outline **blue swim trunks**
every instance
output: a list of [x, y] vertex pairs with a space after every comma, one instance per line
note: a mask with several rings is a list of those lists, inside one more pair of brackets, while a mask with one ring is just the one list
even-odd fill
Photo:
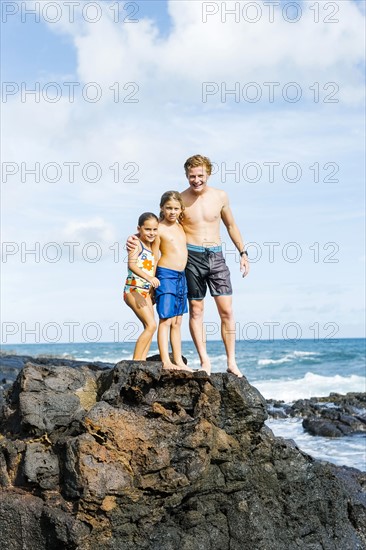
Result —
[[184, 271], [179, 271], [157, 266], [156, 275], [160, 282], [160, 286], [155, 289], [156, 308], [160, 319], [166, 319], [182, 315], [188, 311], [187, 302], [187, 292], [188, 292], [186, 279]]

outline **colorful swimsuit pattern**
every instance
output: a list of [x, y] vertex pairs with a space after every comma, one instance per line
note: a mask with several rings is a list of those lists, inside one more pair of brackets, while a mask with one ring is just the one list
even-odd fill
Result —
[[[147, 280], [140, 277], [128, 269], [127, 279], [126, 280], [124, 290], [124, 295], [133, 292], [137, 292], [145, 298], [148, 296], [150, 290], [151, 284]], [[146, 249], [140, 240], [140, 242], [142, 249], [137, 258], [136, 262], [136, 266], [148, 275], [152, 277], [154, 276], [154, 256], [151, 250]]]

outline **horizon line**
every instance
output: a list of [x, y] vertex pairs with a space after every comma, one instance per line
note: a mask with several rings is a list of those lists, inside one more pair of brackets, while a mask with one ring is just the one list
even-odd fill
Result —
[[[366, 340], [366, 337], [354, 336], [350, 337], [326, 338], [300, 338], [288, 339], [290, 338], [283, 339], [277, 338], [269, 339], [259, 338], [261, 339], [236, 340], [236, 343], [240, 343], [275, 342], [290, 342], [311, 341], [315, 342], [324, 341], [334, 342], [340, 340]], [[36, 342], [26, 343], [22, 342], [12, 343], [0, 343], [0, 347], [5, 346], [28, 346], [47, 345], [51, 346], [64, 345], [76, 345], [84, 344], [82, 345], [95, 344], [113, 344], [117, 345], [128, 344], [135, 344], [135, 342], [129, 342], [101, 341], [95, 342], [91, 341], [89, 342], [85, 341], [71, 342]], [[210, 339], [205, 342], [208, 343], [223, 343], [222, 339]], [[182, 343], [190, 343], [194, 345], [193, 340], [182, 340]], [[157, 342], [153, 342], [152, 345], [157, 344]]]

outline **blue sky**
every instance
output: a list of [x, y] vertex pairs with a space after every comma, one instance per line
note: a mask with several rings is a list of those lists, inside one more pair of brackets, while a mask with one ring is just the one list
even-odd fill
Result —
[[[119, 2], [118, 23], [115, 2], [79, 2], [73, 22], [65, 2], [40, 3], [39, 22], [18, 2], [2, 2], [2, 147], [3, 169], [2, 196], [2, 342], [68, 341], [70, 323], [75, 323], [75, 341], [92, 339], [113, 340], [118, 326], [120, 340], [128, 339], [129, 323], [137, 321], [121, 300], [126, 268], [123, 246], [126, 236], [134, 231], [140, 212], [157, 209], [160, 196], [166, 189], [184, 190], [186, 183], [182, 166], [187, 157], [199, 152], [210, 157], [217, 167], [210, 184], [227, 190], [235, 217], [253, 258], [251, 274], [242, 281], [231, 243], [223, 227], [222, 239], [233, 280], [238, 337], [268, 336], [271, 325], [277, 338], [287, 335], [320, 336], [361, 337], [364, 333], [364, 80], [364, 5], [357, 1], [316, 3], [296, 2], [292, 11], [285, 11], [286, 1], [272, 6], [272, 23], [268, 5], [258, 2], [204, 2], [178, 1]], [[211, 299], [206, 299], [206, 321], [218, 339], [218, 317]], [[223, 13], [237, 4], [241, 8], [235, 16]], [[35, 9], [36, 2], [27, 2], [26, 9]], [[182, 334], [189, 339], [187, 321]]]

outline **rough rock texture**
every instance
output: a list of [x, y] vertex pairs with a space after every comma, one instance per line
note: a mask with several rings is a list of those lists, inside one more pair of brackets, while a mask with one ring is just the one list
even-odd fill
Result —
[[333, 393], [326, 397], [313, 397], [310, 399], [301, 399], [296, 401], [291, 405], [271, 400], [267, 401], [269, 414], [276, 418], [299, 417], [303, 418], [303, 426], [306, 431], [312, 435], [328, 437], [341, 437], [345, 435], [350, 435], [364, 433], [366, 432], [366, 393], [350, 393], [343, 395]]
[[264, 423], [267, 415], [265, 399], [246, 380], [229, 375], [164, 371], [158, 362], [144, 363], [125, 361], [106, 371], [84, 366], [77, 368], [27, 362], [6, 398], [2, 416], [0, 446], [0, 522], [1, 542], [6, 549], [153, 550], [360, 550], [366, 548], [366, 500], [364, 490], [366, 475], [354, 469], [337, 467], [314, 460], [299, 450], [293, 442], [274, 437]]

